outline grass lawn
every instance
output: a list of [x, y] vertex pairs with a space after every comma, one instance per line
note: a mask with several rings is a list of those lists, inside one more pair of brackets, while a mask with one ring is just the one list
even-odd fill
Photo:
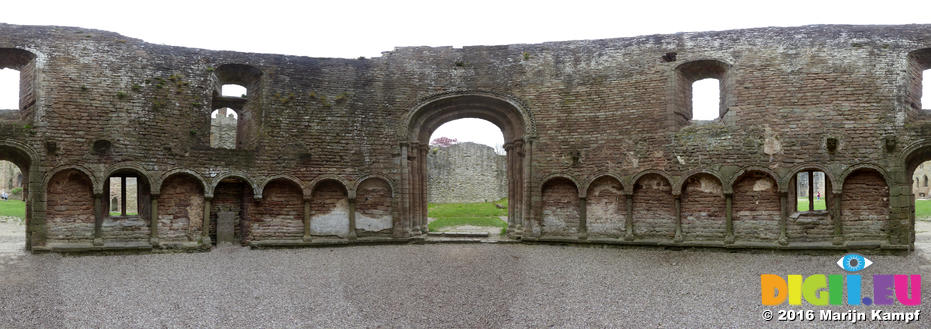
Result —
[[25, 218], [25, 204], [23, 201], [15, 200], [0, 200], [0, 216], [11, 216], [21, 218]]
[[[797, 207], [797, 211], [808, 211], [808, 199], [806, 198], [804, 199], [798, 199]], [[815, 210], [826, 210], [825, 199], [821, 197], [821, 200], [815, 200], [814, 209]]]
[[492, 202], [482, 203], [432, 203], [428, 204], [428, 217], [437, 219], [428, 225], [429, 231], [436, 231], [443, 227], [463, 225], [484, 226], [500, 227], [503, 235], [506, 231], [507, 223], [498, 217], [507, 215], [507, 198], [496, 202], [504, 207], [504, 209], [498, 209]]
[[[110, 216], [113, 217], [121, 216], [121, 213], [119, 212], [114, 212], [113, 211], [109, 212]], [[139, 214], [134, 212], [130, 212], [126, 214], [128, 215], [126, 216], [136, 216]]]
[[915, 215], [916, 219], [931, 220], [931, 200], [915, 200]]

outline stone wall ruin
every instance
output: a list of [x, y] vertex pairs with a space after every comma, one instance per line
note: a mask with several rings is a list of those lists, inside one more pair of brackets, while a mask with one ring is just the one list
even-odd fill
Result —
[[[473, 47], [403, 47], [374, 58], [338, 59], [215, 51], [152, 44], [109, 32], [77, 28], [0, 24], [0, 66], [21, 70], [20, 108], [0, 112], [0, 157], [22, 169], [27, 207], [27, 249], [38, 251], [211, 248], [218, 230], [234, 232], [233, 242], [258, 247], [424, 240], [426, 227], [428, 137], [441, 124], [460, 118], [482, 118], [500, 127], [505, 138], [509, 237], [526, 241], [745, 248], [828, 249], [877, 248], [906, 250], [914, 243], [913, 173], [921, 162], [931, 159], [931, 115], [920, 102], [922, 71], [931, 68], [931, 25], [875, 26], [828, 25], [652, 35], [627, 38]], [[715, 120], [691, 120], [690, 84], [701, 78], [719, 78], [722, 93], [719, 115]], [[793, 175], [809, 171], [824, 172], [827, 210], [795, 211]], [[110, 216], [106, 180], [111, 177], [138, 178], [139, 215]], [[236, 142], [223, 148], [211, 143], [211, 112], [224, 107], [237, 111]], [[218, 91], [226, 83], [246, 87], [248, 97], [225, 97]]]
[[431, 146], [430, 150], [427, 154], [428, 191], [427, 193], [428, 203], [463, 203], [492, 202], [507, 197], [506, 156], [498, 155], [491, 146], [467, 142], [463, 142], [444, 147]]

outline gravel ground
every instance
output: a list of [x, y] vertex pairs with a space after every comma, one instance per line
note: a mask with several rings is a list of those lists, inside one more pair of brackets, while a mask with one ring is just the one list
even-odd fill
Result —
[[[760, 306], [759, 275], [763, 273], [788, 274], [841, 274], [835, 263], [839, 255], [802, 255], [694, 250], [673, 251], [656, 248], [595, 248], [550, 245], [478, 244], [427, 244], [272, 250], [253, 250], [228, 246], [204, 253], [89, 256], [33, 255], [17, 250], [0, 250], [0, 327], [314, 327], [337, 328], [362, 327], [492, 327], [496, 328], [555, 327], [741, 327], [787, 325], [760, 319], [762, 310], [797, 309], [824, 309], [810, 305], [770, 307]], [[877, 273], [920, 274], [920, 266], [929, 264], [920, 251], [907, 256], [867, 255], [875, 264], [863, 271], [864, 276]], [[881, 309], [889, 311], [921, 311], [922, 320], [912, 326], [928, 328], [931, 321], [931, 285], [924, 275], [921, 307], [832, 307], [836, 311]], [[15, 224], [1, 224], [0, 237], [15, 236]], [[839, 323], [815, 322], [832, 328]], [[870, 321], [857, 327], [881, 325]]]

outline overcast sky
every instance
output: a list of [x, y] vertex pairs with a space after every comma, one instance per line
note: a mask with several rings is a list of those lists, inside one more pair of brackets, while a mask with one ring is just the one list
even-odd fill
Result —
[[[154, 43], [212, 49], [325, 57], [374, 57], [397, 46], [441, 46], [486, 45], [622, 37], [652, 34], [774, 26], [794, 26], [812, 24], [892, 24], [931, 23], [931, 1], [816, 1], [812, 0], [746, 1], [685, 1], [663, 0], [637, 1], [596, 1], [578, 0], [557, 2], [537, 1], [474, 0], [466, 1], [350, 1], [346, 0], [312, 1], [179, 1], [171, 0], [136, 2], [131, 1], [5, 1], [0, 8], [0, 22], [15, 24], [77, 26], [111, 31]], [[461, 128], [440, 127], [434, 135], [469, 140], [469, 136], [484, 136], [477, 141], [488, 144], [501, 143], [501, 132], [491, 129], [465, 125]], [[11, 102], [0, 93], [0, 108]], [[0, 85], [0, 90], [9, 90], [9, 86]]]

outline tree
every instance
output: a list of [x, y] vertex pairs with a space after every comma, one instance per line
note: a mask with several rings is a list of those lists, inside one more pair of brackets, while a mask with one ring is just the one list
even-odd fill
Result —
[[443, 137], [439, 137], [430, 142], [430, 146], [447, 147], [458, 143], [458, 140], [454, 138]]

